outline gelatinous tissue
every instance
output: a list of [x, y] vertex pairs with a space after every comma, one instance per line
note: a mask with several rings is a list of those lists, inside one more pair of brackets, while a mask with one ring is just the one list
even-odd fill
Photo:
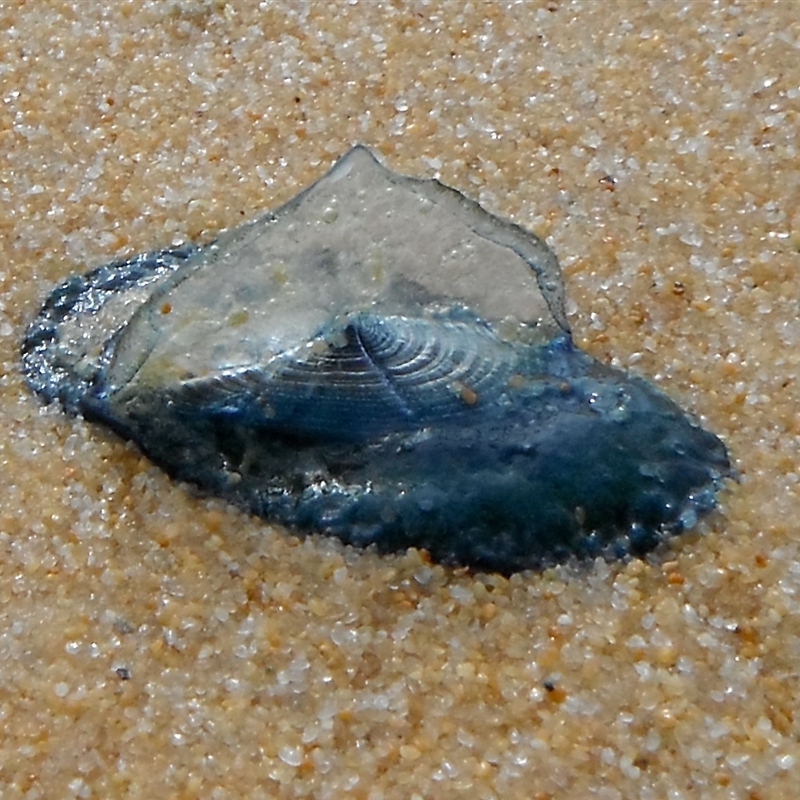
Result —
[[380, 164], [368, 149], [359, 145], [342, 157], [327, 174], [284, 206], [201, 247], [188, 246], [147, 254], [71, 278], [54, 289], [28, 330], [22, 346], [23, 367], [30, 386], [47, 401], [59, 401], [66, 411], [102, 422], [135, 443], [169, 474], [298, 530], [331, 534], [357, 546], [375, 545], [382, 552], [420, 546], [438, 561], [507, 573], [577, 557], [640, 555], [668, 535], [691, 527], [709, 509], [731, 469], [724, 445], [646, 381], [604, 365], [577, 348], [571, 339], [558, 260], [545, 242], [438, 182], [397, 175]]

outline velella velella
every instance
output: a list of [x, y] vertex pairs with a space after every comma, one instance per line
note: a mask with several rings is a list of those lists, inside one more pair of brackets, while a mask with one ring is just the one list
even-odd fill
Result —
[[22, 361], [28, 384], [43, 398], [107, 426], [135, 443], [170, 475], [299, 531], [319, 532], [385, 552], [419, 546], [440, 562], [508, 573], [568, 559], [645, 553], [667, 535], [692, 527], [699, 515], [711, 509], [731, 468], [724, 444], [646, 381], [601, 363], [574, 345], [565, 311], [564, 285], [556, 255], [541, 239], [437, 181], [398, 175], [382, 165], [369, 149], [356, 145], [319, 180], [282, 207], [203, 246], [185, 245], [112, 263], [67, 280], [53, 290], [23, 338]]

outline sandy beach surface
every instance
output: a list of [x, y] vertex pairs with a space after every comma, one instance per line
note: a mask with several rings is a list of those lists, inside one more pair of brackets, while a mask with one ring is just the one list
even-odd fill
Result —
[[[800, 763], [800, 557], [800, 16], [795, 2], [561, 2], [324, 2], [28, 0], [0, 7], [0, 798], [357, 798], [361, 800], [598, 798], [602, 800], [775, 799], [796, 797]], [[562, 260], [576, 342], [597, 357], [650, 379], [726, 441], [741, 476], [702, 525], [642, 561], [572, 565], [505, 578], [434, 566], [419, 551], [383, 558], [315, 535], [303, 539], [171, 481], [135, 449], [104, 429], [40, 405], [23, 383], [17, 352], [26, 327], [55, 282], [108, 261], [187, 240], [203, 241], [289, 199], [357, 141], [368, 144], [397, 172], [439, 178], [548, 240]]]

